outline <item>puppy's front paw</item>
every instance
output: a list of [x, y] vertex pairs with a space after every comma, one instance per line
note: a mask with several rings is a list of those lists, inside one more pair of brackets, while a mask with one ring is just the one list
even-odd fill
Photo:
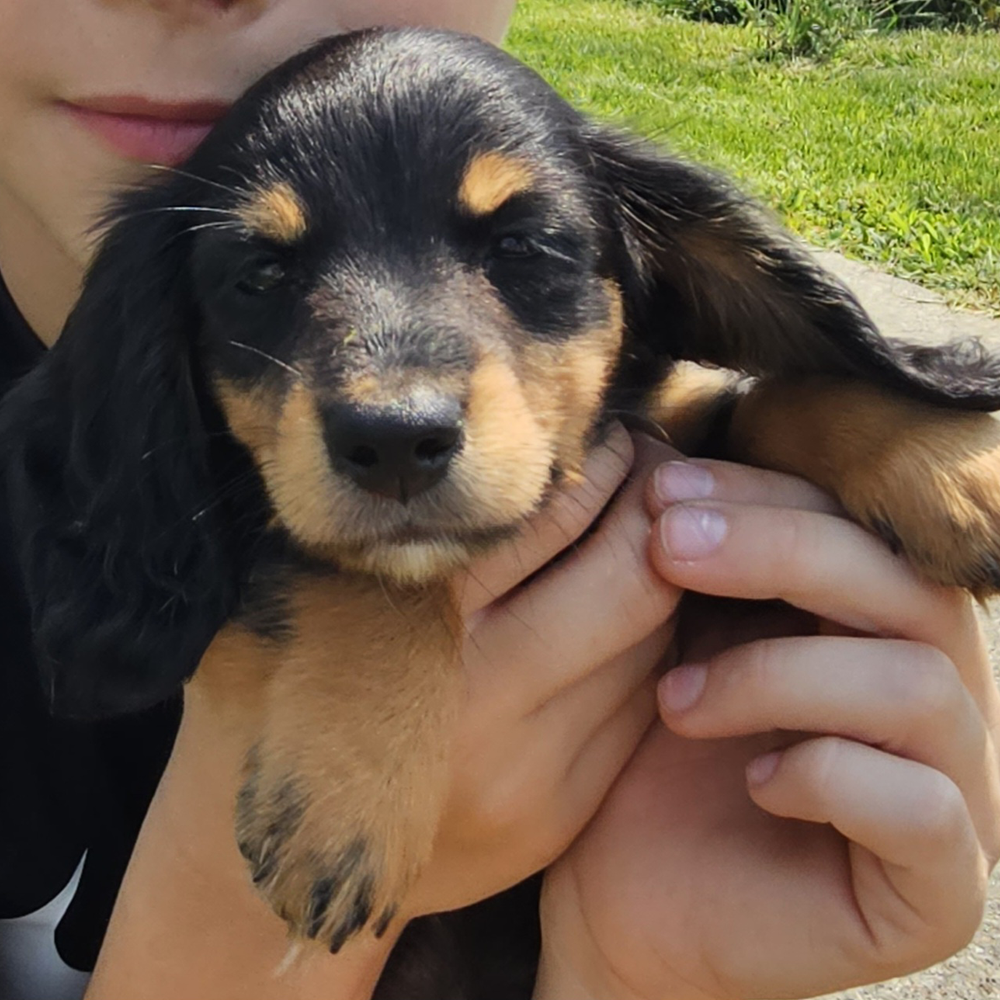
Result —
[[842, 502], [853, 515], [885, 539], [935, 582], [967, 588], [980, 599], [1000, 592], [1000, 423], [988, 414], [934, 410], [868, 461], [859, 460], [840, 490]]
[[246, 764], [245, 781], [237, 801], [237, 840], [257, 889], [289, 927], [295, 937], [317, 940], [334, 953], [367, 925], [380, 937], [430, 855], [435, 827], [424, 811], [412, 811], [416, 796], [401, 788], [354, 781], [335, 789], [310, 782], [307, 775], [284, 768], [260, 746], [251, 753]]

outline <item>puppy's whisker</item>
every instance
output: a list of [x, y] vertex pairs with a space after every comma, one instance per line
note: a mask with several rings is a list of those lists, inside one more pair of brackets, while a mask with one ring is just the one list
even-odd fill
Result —
[[[145, 462], [162, 450], [175, 445], [179, 442], [188, 440], [186, 438], [179, 436], [165, 439], [152, 448], [143, 453], [141, 457], [141, 461]], [[228, 431], [215, 431], [211, 432], [205, 431], [205, 436], [211, 438], [229, 439], [231, 435]]]
[[[237, 499], [240, 491], [256, 481], [256, 471], [248, 471], [220, 485], [213, 493], [206, 504], [186, 515], [182, 515], [181, 520], [196, 523], [227, 500]], [[163, 530], [154, 537], [153, 541], [158, 542], [169, 535], [175, 528], [176, 524], [167, 524]]]
[[246, 350], [274, 363], [274, 364], [287, 371], [301, 381], [305, 381], [305, 374], [296, 368], [260, 349], [236, 340], [230, 340], [229, 345]]
[[[467, 568], [466, 573], [480, 588], [483, 592], [489, 595], [494, 601], [503, 596], [487, 585], [472, 570]], [[520, 569], [524, 572], [523, 561], [519, 554], [517, 560]]]
[[233, 497], [233, 488], [238, 484], [234, 483], [220, 490], [217, 496], [209, 503], [203, 506], [189, 517], [192, 522], [196, 522], [200, 520], [217, 508], [227, 500]]
[[165, 250], [171, 246], [179, 239], [201, 230], [238, 231], [242, 228], [241, 224], [234, 221], [218, 221], [185, 228], [176, 233], [162, 245], [161, 250]]
[[156, 170], [187, 178], [205, 184], [223, 191], [231, 195], [239, 196], [243, 193], [238, 189], [209, 179], [185, 170], [175, 167], [159, 164], [151, 164], [150, 168]]
[[218, 214], [237, 219], [238, 215], [234, 210], [225, 208], [205, 206], [162, 206], [130, 213], [121, 217], [126, 218], [138, 218], [149, 215], [173, 212], [197, 212]]
[[242, 228], [242, 224], [232, 219], [231, 221], [222, 221], [205, 223], [185, 228], [180, 235], [186, 235], [203, 230], [213, 229], [218, 230], [237, 230]]
[[304, 945], [300, 942], [294, 942], [289, 946], [285, 956], [274, 971], [274, 978], [279, 979], [285, 976], [297, 963], [304, 950]]
[[647, 435], [665, 444], [673, 445], [668, 433], [662, 425], [644, 415], [631, 410], [612, 409], [608, 411], [608, 415], [616, 417], [628, 430], [633, 430]]
[[386, 585], [384, 577], [381, 573], [377, 573], [376, 576], [381, 590], [390, 608], [400, 617], [405, 618], [406, 616], [393, 600]]

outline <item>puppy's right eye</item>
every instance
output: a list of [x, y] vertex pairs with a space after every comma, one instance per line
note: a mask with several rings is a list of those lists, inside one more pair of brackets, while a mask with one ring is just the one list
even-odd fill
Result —
[[525, 234], [516, 233], [504, 235], [497, 239], [492, 248], [492, 254], [494, 258], [507, 260], [516, 259], [524, 259], [539, 256], [542, 252], [542, 248], [537, 240]]
[[236, 282], [236, 289], [248, 295], [261, 295], [269, 293], [281, 285], [285, 277], [285, 269], [279, 262], [272, 260], [264, 260], [256, 262], [245, 269], [240, 275]]

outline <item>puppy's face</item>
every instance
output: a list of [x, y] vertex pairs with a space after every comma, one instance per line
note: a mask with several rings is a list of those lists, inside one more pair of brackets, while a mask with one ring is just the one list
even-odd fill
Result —
[[192, 283], [200, 318], [198, 353], [231, 432], [252, 452], [280, 523], [310, 552], [402, 580], [420, 580], [451, 568], [478, 548], [511, 532], [538, 505], [557, 478], [576, 474], [595, 428], [622, 339], [622, 304], [599, 211], [571, 136], [576, 118], [524, 68], [482, 47], [475, 68], [435, 52], [433, 75], [403, 63], [427, 58], [419, 46], [386, 59], [314, 64], [238, 109], [190, 167], [205, 180], [192, 210]]
[[222, 624], [242, 606], [268, 518], [277, 521], [309, 554], [405, 581], [427, 580], [518, 527], [560, 477], [573, 475], [608, 413], [646, 406], [676, 360], [690, 360], [767, 376], [837, 375], [893, 388], [923, 401], [976, 410], [1000, 407], [998, 367], [980, 351], [927, 349], [883, 340], [854, 298], [720, 177], [582, 119], [526, 67], [468, 36], [406, 30], [366, 32], [327, 40], [273, 71], [239, 102], [182, 170], [118, 199], [81, 295], [54, 350], [6, 398], [0, 412], [0, 439], [10, 444], [5, 480], [46, 686], [56, 711], [91, 717], [151, 705], [191, 674]]

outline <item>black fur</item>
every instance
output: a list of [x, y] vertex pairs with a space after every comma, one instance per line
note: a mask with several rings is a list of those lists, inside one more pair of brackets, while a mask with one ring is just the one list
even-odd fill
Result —
[[[255, 467], [228, 434], [212, 390], [214, 375], [247, 384], [269, 379], [270, 363], [305, 356], [334, 388], [350, 362], [346, 350], [330, 351], [324, 338], [336, 327], [346, 345], [351, 309], [382, 330], [377, 349], [396, 363], [466, 373], [470, 365], [468, 334], [479, 314], [467, 294], [469, 273], [486, 273], [507, 314], [525, 335], [559, 342], [606, 318], [600, 283], [612, 277], [625, 292], [627, 340], [606, 410], [636, 409], [677, 359], [691, 359], [758, 374], [844, 373], [951, 406], [986, 410], [1000, 407], [1000, 363], [975, 345], [932, 350], [882, 339], [856, 300], [720, 177], [595, 125], [561, 101], [536, 74], [479, 40], [434, 31], [367, 31], [325, 41], [278, 68], [247, 93], [182, 170], [122, 197], [64, 333], [45, 361], [9, 395], [0, 414], [10, 504], [43, 678], [54, 712], [83, 717], [129, 712], [167, 697], [194, 671], [207, 645], [225, 621], [240, 613], [260, 633], [280, 642], [286, 628], [280, 598], [266, 583], [277, 563], [265, 530], [271, 512]], [[538, 184], [487, 221], [443, 213], [472, 150], [504, 149], [538, 166]], [[297, 247], [265, 246], [233, 223], [238, 178], [249, 184], [285, 179], [303, 199], [309, 231]], [[283, 277], [273, 294], [242, 299], [237, 290], [272, 272]], [[504, 232], [526, 237], [529, 254], [493, 252]], [[314, 922], [320, 922], [333, 886], [316, 884]], [[455, 996], [440, 986], [406, 995]], [[524, 931], [531, 948], [538, 943], [534, 917]], [[269, 860], [259, 857], [255, 878], [268, 878]], [[474, 996], [496, 995], [480, 983]]]
[[136, 195], [103, 245], [57, 348], [12, 392], [0, 418], [0, 439], [8, 450], [6, 482], [45, 686], [55, 713], [72, 716], [135, 710], [169, 696], [193, 669], [207, 644], [233, 610], [241, 558], [231, 543], [228, 485], [255, 474], [230, 442], [200, 380], [187, 333], [197, 326], [197, 313], [187, 290], [187, 253], [168, 214], [155, 214], [161, 203], [159, 192]]
[[[894, 344], [881, 337], [855, 299], [718, 176], [591, 124], [558, 98], [535, 74], [485, 42], [427, 31], [368, 32], [328, 40], [289, 61], [250, 90], [181, 172], [120, 199], [79, 301], [54, 351], [10, 396], [0, 416], [0, 435], [11, 451], [7, 483], [45, 685], [55, 712], [83, 717], [130, 711], [164, 698], [192, 673], [212, 635], [236, 612], [268, 507], [252, 466], [228, 438], [207, 384], [206, 368], [244, 379], [259, 378], [268, 361], [252, 350], [235, 350], [211, 335], [220, 272], [252, 267], [281, 253], [200, 225], [224, 218], [233, 206], [233, 178], [289, 177], [310, 208], [310, 237], [298, 260], [285, 262], [296, 279], [271, 304], [252, 301], [245, 316], [249, 346], [279, 358], [302, 327], [275, 317], [302, 312], [301, 294], [323, 267], [346, 259], [354, 271], [347, 295], [363, 303], [371, 279], [388, 270], [399, 276], [392, 307], [400, 316], [419, 311], [422, 322], [396, 332], [385, 350], [430, 366], [468, 368], [461, 328], [467, 318], [423, 302], [427, 273], [414, 273], [412, 248], [447, 243], [452, 253], [427, 265], [454, 269], [476, 263], [479, 220], [458, 228], [435, 216], [469, 151], [479, 145], [510, 149], [551, 171], [539, 193], [505, 206], [499, 227], [532, 227], [545, 202], [544, 256], [490, 262], [501, 297], [517, 320], [540, 337], [565, 337], [599, 318], [587, 275], [612, 275], [626, 290], [629, 339], [608, 408], [633, 408], [676, 359], [689, 358], [758, 374], [844, 372], [896, 387], [921, 398], [979, 410], [1000, 407], [1000, 364], [975, 345], [937, 349]], [[755, 278], [752, 288], [719, 273], [712, 255], [727, 256]]]

